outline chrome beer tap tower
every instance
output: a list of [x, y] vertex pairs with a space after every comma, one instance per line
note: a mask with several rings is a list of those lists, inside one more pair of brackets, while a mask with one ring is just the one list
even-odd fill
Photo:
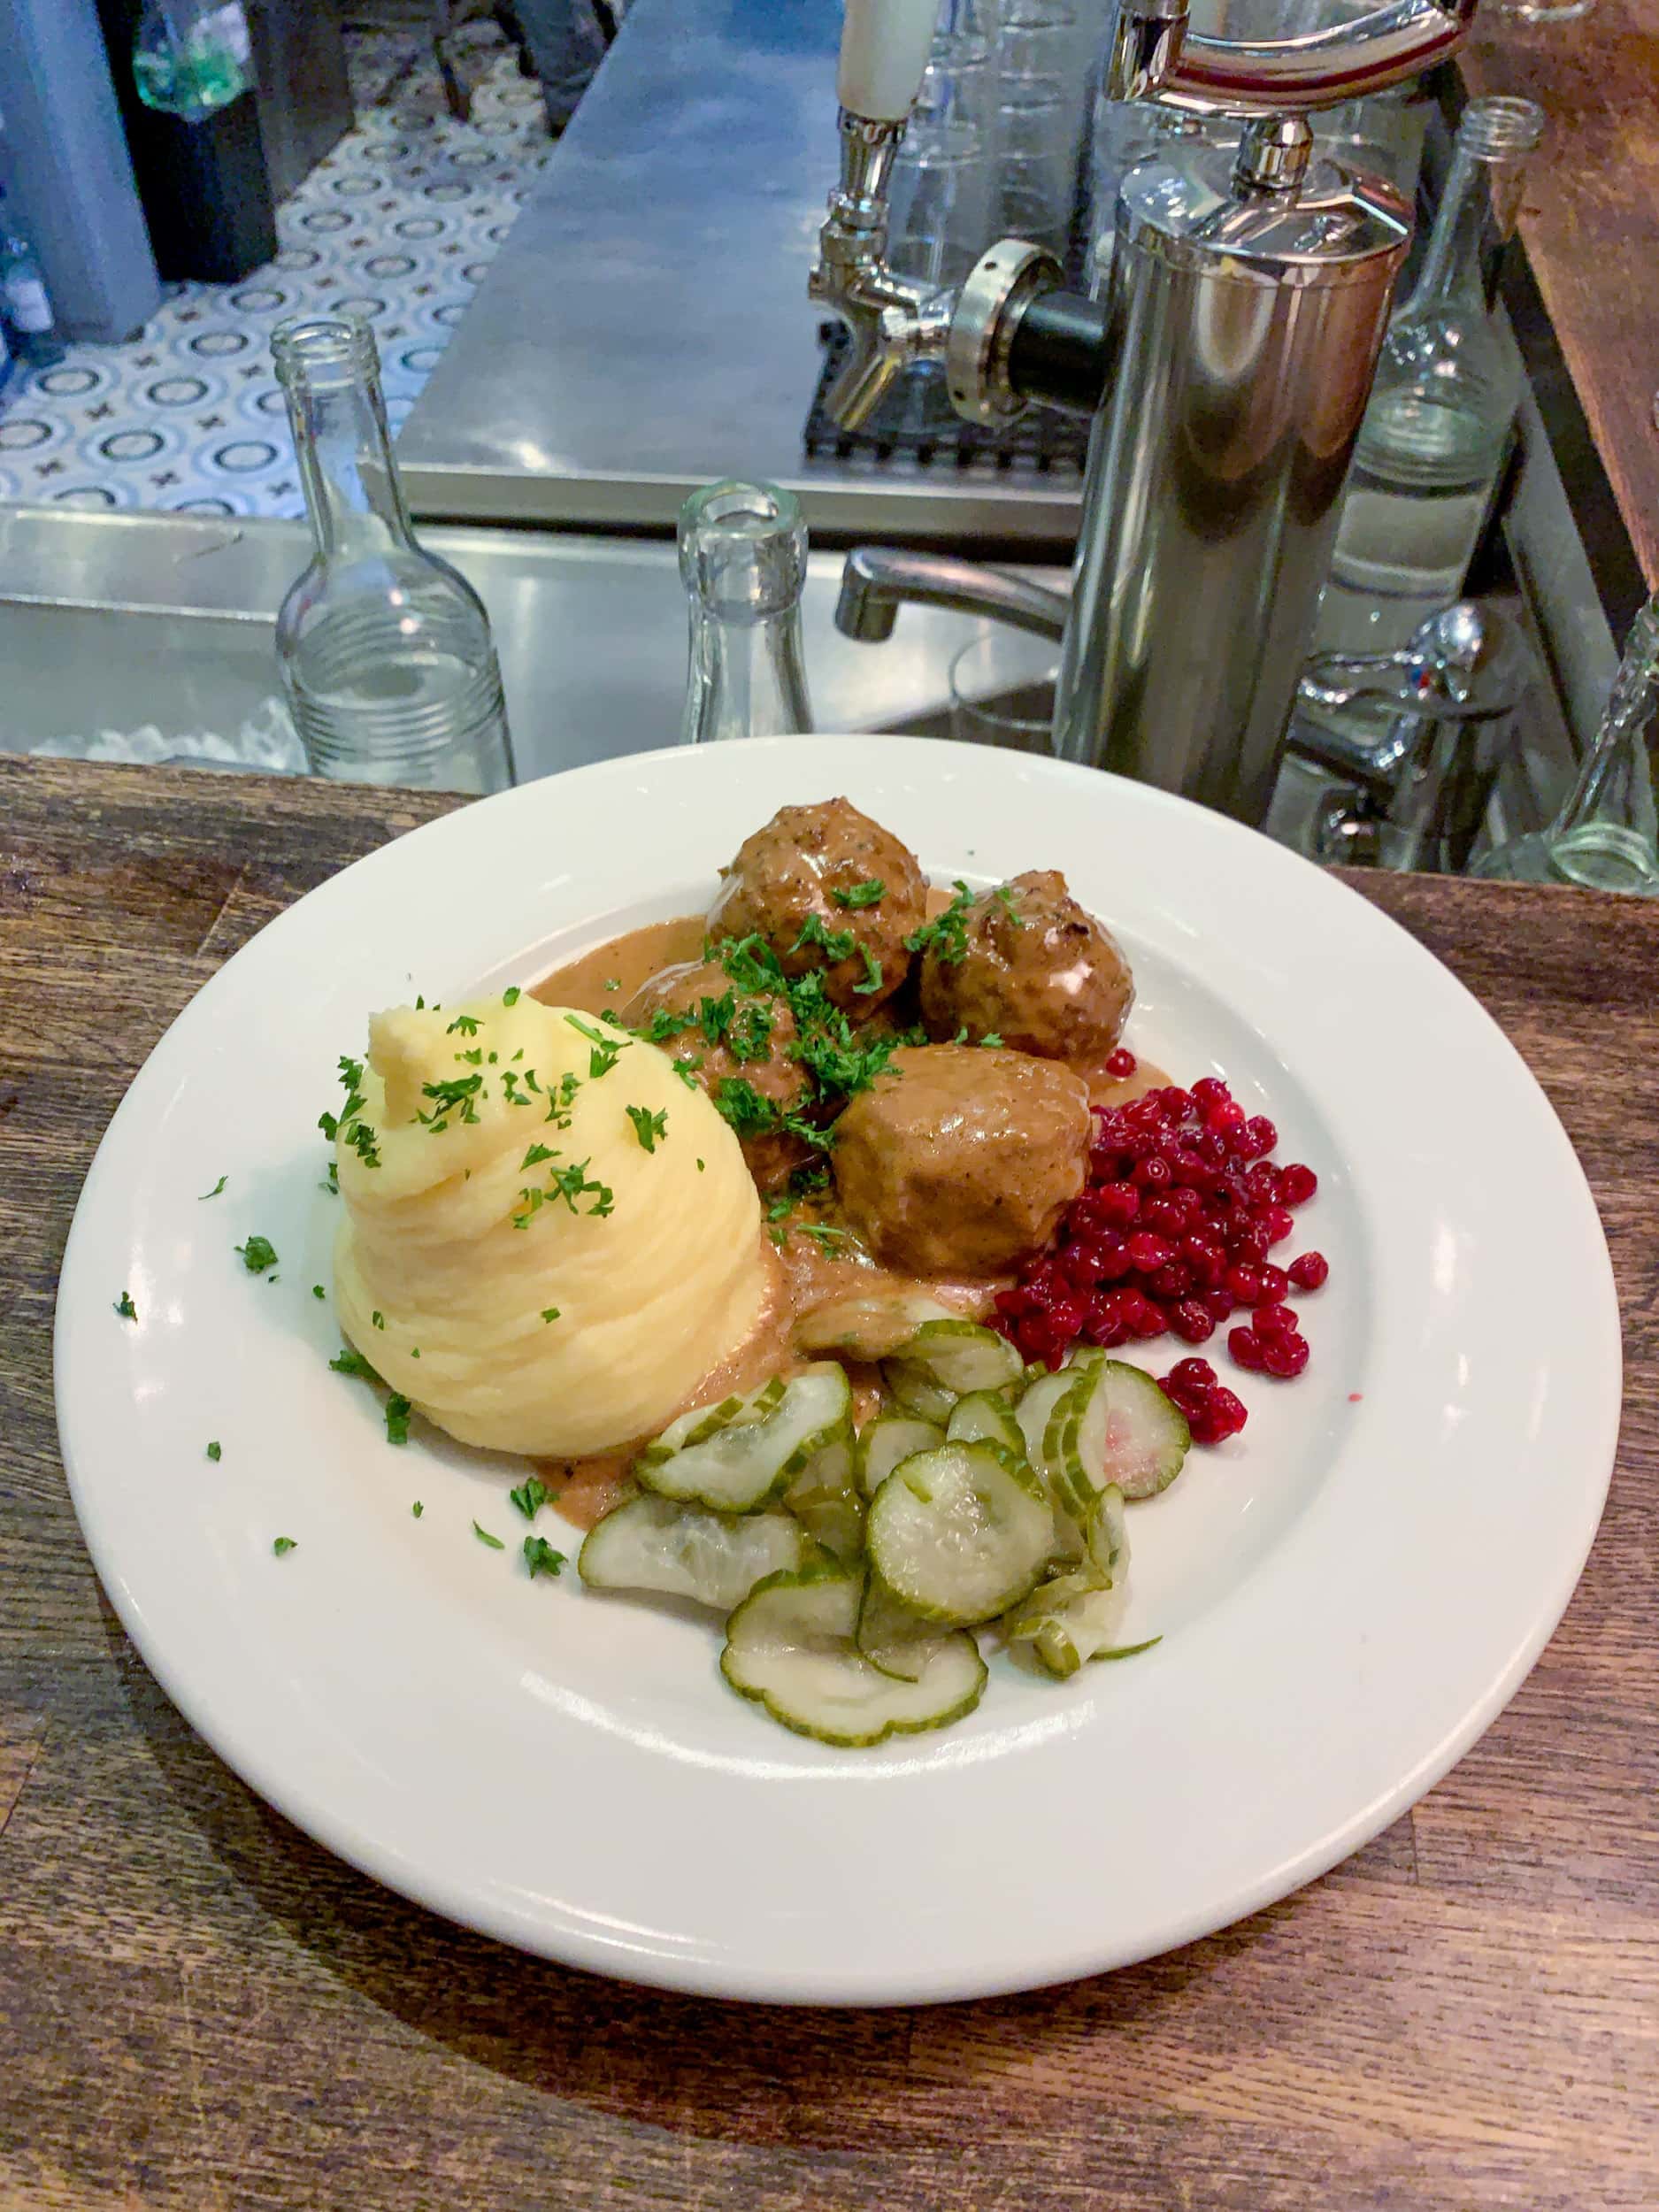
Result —
[[[1240, 123], [1237, 150], [1182, 142], [1127, 172], [1119, 191], [1110, 267], [1099, 301], [1067, 292], [1053, 256], [1019, 240], [994, 245], [957, 292], [926, 290], [887, 265], [887, 190], [893, 158], [927, 58], [938, 0], [847, 0], [839, 81], [841, 169], [809, 282], [810, 296], [847, 324], [851, 342], [826, 405], [844, 428], [860, 427], [908, 365], [940, 361], [957, 413], [995, 426], [1038, 403], [1094, 415], [1053, 730], [1054, 752], [1178, 792], [1255, 825], [1264, 818], [1397, 273], [1410, 239], [1410, 211], [1383, 180], [1315, 158], [1309, 113], [1400, 83], [1455, 50], [1472, 20], [1475, 0], [1402, 0], [1322, 12], [1318, 27], [1249, 42], [1191, 33], [1186, 0], [1120, 0], [1104, 65], [1109, 96]], [[867, 636], [890, 625], [892, 596], [926, 596], [926, 556], [913, 556]], [[950, 603], [964, 605], [964, 564], [950, 562]], [[1002, 612], [1006, 580], [990, 577], [985, 611]]]

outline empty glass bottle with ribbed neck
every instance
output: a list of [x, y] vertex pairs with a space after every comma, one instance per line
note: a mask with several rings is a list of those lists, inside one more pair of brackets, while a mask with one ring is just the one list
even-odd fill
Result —
[[[1315, 651], [1386, 652], [1402, 649], [1423, 622], [1457, 599], [1504, 465], [1522, 382], [1518, 363], [1492, 327], [1486, 283], [1517, 218], [1525, 167], [1543, 133], [1544, 112], [1531, 101], [1494, 96], [1470, 101], [1460, 121], [1448, 176], [1417, 287], [1391, 320], [1361, 428], [1313, 642]], [[1373, 706], [1310, 711], [1313, 720], [1374, 740], [1386, 735], [1387, 714]]]
[[415, 542], [392, 455], [373, 330], [357, 317], [323, 315], [283, 322], [272, 335], [314, 539], [314, 557], [287, 595], [277, 620], [277, 661], [312, 773], [338, 779], [483, 795], [511, 785], [514, 772], [499, 669], [484, 606], [464, 577]]
[[703, 742], [727, 738], [810, 732], [813, 726], [802, 650], [800, 607], [806, 572], [807, 533], [795, 499], [773, 485], [726, 480], [705, 487], [687, 499], [680, 511], [678, 532], [680, 567], [689, 601], [688, 677], [681, 733], [683, 742]]
[[1635, 617], [1603, 720], [1568, 801], [1548, 827], [1495, 848], [1474, 871], [1481, 877], [1565, 884], [1639, 895], [1659, 896], [1659, 811], [1655, 805], [1655, 782], [1659, 778], [1659, 595]]

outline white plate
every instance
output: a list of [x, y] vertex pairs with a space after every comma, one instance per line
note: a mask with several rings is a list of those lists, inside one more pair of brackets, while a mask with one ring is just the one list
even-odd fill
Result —
[[[1148, 789], [1048, 762], [928, 741], [826, 737], [662, 753], [580, 770], [457, 812], [373, 855], [313, 892], [227, 964], [159, 1043], [109, 1128], [78, 1207], [58, 1305], [58, 1405], [66, 1465], [87, 1543], [123, 1623], [166, 1692], [219, 1753], [288, 1817], [377, 1878], [478, 1930], [601, 1972], [727, 1996], [834, 2002], [923, 2001], [1032, 1986], [1125, 1963], [1215, 1929], [1308, 1881], [1383, 1828], [1447, 1770], [1513, 1694], [1563, 1610], [1597, 1525], [1616, 1442], [1621, 1365], [1610, 1267], [1586, 1183], [1551, 1110], [1502, 1033], [1441, 966], [1362, 899], [1262, 838]], [[327, 1371], [338, 1334], [310, 1285], [326, 1279], [333, 1212], [315, 1120], [373, 1007], [523, 980], [623, 927], [703, 904], [718, 864], [779, 805], [844, 793], [911, 843], [937, 880], [1057, 865], [1125, 941], [1141, 988], [1130, 1040], [1185, 1081], [1218, 1071], [1323, 1179], [1300, 1227], [1333, 1257], [1333, 1281], [1303, 1308], [1314, 1363], [1294, 1386], [1244, 1378], [1249, 1428], [1133, 1515], [1132, 1635], [1164, 1633], [1156, 1651], [1050, 1686], [997, 1662], [980, 1709], [949, 1732], [852, 1754], [793, 1739], [723, 1688], [710, 1627], [539, 1578], [472, 1537], [473, 1518], [516, 1543], [512, 1465], [423, 1443], [388, 1446], [373, 1394]], [[257, 1231], [281, 1254], [276, 1283], [248, 1275], [232, 1248]], [[136, 1325], [111, 1310], [130, 1289]]]

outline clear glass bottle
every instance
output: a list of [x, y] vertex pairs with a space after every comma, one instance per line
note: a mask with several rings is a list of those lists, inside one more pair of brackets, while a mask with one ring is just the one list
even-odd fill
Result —
[[806, 572], [807, 534], [798, 503], [789, 493], [772, 485], [725, 480], [703, 488], [686, 500], [678, 521], [679, 563], [689, 601], [688, 679], [680, 739], [688, 744], [738, 737], [811, 732], [813, 726], [802, 649], [800, 604]]
[[0, 320], [4, 321], [12, 353], [20, 361], [35, 368], [49, 367], [63, 360], [65, 349], [57, 335], [51, 301], [31, 244], [12, 219], [4, 192], [0, 190]]
[[[1491, 327], [1484, 281], [1495, 248], [1514, 228], [1526, 159], [1541, 138], [1544, 113], [1532, 101], [1494, 96], [1470, 102], [1460, 122], [1448, 174], [1416, 288], [1391, 321], [1360, 433], [1311, 650], [1383, 654], [1402, 648], [1423, 622], [1456, 600], [1504, 465], [1520, 388], [1520, 369]], [[1383, 718], [1369, 710], [1312, 718], [1359, 736], [1381, 732]]]
[[1554, 821], [1542, 830], [1507, 842], [1486, 855], [1473, 872], [1484, 878], [1568, 884], [1638, 895], [1659, 896], [1659, 825], [1655, 814], [1655, 786], [1659, 778], [1659, 595], [1634, 619], [1602, 723], [1570, 796]]
[[277, 653], [281, 677], [312, 773], [333, 778], [480, 794], [504, 788], [515, 779], [499, 669], [485, 610], [469, 583], [448, 564], [422, 549], [414, 539], [391, 451], [373, 330], [357, 316], [322, 316], [288, 319], [273, 332], [273, 350], [285, 397], [316, 549], [311, 561], [290, 589], [277, 618]]

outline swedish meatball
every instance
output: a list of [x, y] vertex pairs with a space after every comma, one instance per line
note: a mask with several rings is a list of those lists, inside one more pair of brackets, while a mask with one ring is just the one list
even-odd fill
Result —
[[[649, 1031], [654, 1015], [699, 1016], [706, 1001], [732, 1010], [724, 1025], [718, 1012], [710, 1018], [720, 1041], [713, 1041], [703, 1023], [661, 1038], [661, 1049], [694, 1074], [696, 1081], [718, 1102], [723, 1082], [741, 1079], [780, 1114], [803, 1106], [811, 1087], [806, 1071], [787, 1054], [796, 1039], [795, 1022], [784, 999], [739, 996], [718, 962], [695, 962], [666, 968], [647, 979], [624, 1010], [623, 1018], [630, 1026]], [[750, 1172], [763, 1192], [774, 1189], [810, 1156], [811, 1149], [800, 1137], [781, 1130], [739, 1132]]]
[[973, 899], [962, 916], [963, 937], [948, 936], [926, 949], [920, 974], [921, 1014], [930, 1036], [956, 1037], [965, 1025], [970, 1040], [996, 1034], [1007, 1047], [1043, 1057], [1089, 1061], [1109, 1053], [1120, 1036], [1134, 997], [1132, 972], [1110, 933], [1071, 897], [1063, 873], [1036, 870]]
[[1055, 1233], [1064, 1209], [1085, 1185], [1092, 1124], [1086, 1085], [1072, 1071], [1014, 1051], [942, 1045], [902, 1048], [871, 1088], [854, 1098], [837, 1124], [834, 1176], [844, 1213], [878, 1260], [922, 1276], [989, 1276], [1010, 1269], [1042, 1248]]
[[[881, 1005], [904, 982], [912, 958], [903, 941], [926, 918], [926, 884], [918, 861], [898, 840], [841, 797], [811, 805], [786, 806], [741, 845], [709, 915], [711, 933], [725, 939], [757, 933], [770, 944], [791, 978], [821, 968], [828, 995], [838, 1006], [861, 1016]], [[841, 957], [828, 959], [824, 938], [850, 940]]]

